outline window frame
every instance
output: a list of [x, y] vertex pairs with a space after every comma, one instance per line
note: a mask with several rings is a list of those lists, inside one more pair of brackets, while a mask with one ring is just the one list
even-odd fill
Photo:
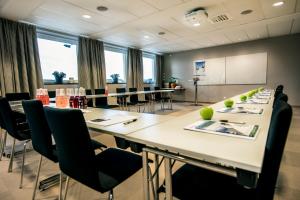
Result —
[[[52, 41], [59, 42], [67, 44], [76, 45], [76, 59], [78, 55], [78, 48], [79, 40], [78, 36], [73, 35], [59, 32], [50, 30], [43, 28], [37, 28], [37, 39], [43, 39]], [[77, 80], [75, 80], [72, 82], [71, 82], [68, 80], [63, 80], [63, 83], [61, 84], [76, 84], [80, 83], [78, 81], [79, 76], [78, 71], [78, 62], [77, 65]], [[54, 78], [52, 79], [44, 79], [43, 77], [43, 83], [46, 85], [56, 85]]]
[[156, 63], [156, 55], [152, 53], [147, 52], [143, 52], [142, 59], [144, 59], [144, 57], [147, 58], [149, 58], [153, 60], [153, 78], [152, 82], [146, 82], [144, 78], [144, 64], [143, 67], [143, 83], [146, 84], [155, 84], [156, 80], [156, 78], [157, 78], [155, 73]]
[[[124, 82], [120, 82], [116, 83], [108, 82], [107, 81], [109, 77], [106, 77], [106, 84], [126, 84], [127, 82], [127, 75], [126, 77], [127, 71], [127, 67], [128, 53], [127, 48], [112, 44], [108, 43], [104, 43], [104, 51], [109, 51], [118, 53], [122, 53], [123, 55], [123, 60], [124, 64], [123, 68], [124, 76]], [[106, 60], [105, 58], [105, 66], [107, 70]], [[105, 52], [104, 53], [105, 55]]]

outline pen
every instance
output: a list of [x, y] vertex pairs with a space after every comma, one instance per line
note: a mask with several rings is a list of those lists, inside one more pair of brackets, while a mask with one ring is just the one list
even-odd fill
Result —
[[241, 124], [245, 124], [245, 122], [237, 122], [225, 120], [219, 120], [220, 122], [227, 123]]
[[138, 120], [137, 119], [133, 119], [133, 120], [125, 122], [122, 124], [126, 125], [134, 122]]

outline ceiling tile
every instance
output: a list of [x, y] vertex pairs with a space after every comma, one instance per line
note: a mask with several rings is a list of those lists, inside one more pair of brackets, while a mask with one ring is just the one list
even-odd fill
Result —
[[225, 33], [226, 37], [230, 39], [233, 42], [240, 42], [249, 40], [249, 38], [246, 33], [245, 31], [239, 30], [233, 30], [229, 31], [226, 31]]
[[295, 19], [293, 22], [292, 29], [291, 31], [294, 35], [296, 33], [300, 33], [300, 19]]
[[292, 20], [288, 20], [290, 21], [283, 21], [275, 23], [268, 24], [268, 30], [271, 37], [274, 37], [284, 35], [290, 34], [292, 22]]
[[146, 2], [151, 5], [161, 10], [164, 9], [171, 7], [175, 5], [177, 5], [183, 2], [182, 0], [144, 0], [142, 1]]
[[296, 4], [296, 0], [287, 0], [283, 2], [285, 2], [283, 6], [275, 7], [272, 6], [275, 1], [276, 3], [276, 0], [260, 0], [263, 11], [266, 18], [270, 18], [289, 14], [294, 13]]
[[[126, 10], [121, 7], [117, 6], [113, 3], [109, 1], [101, 0], [83, 0], [85, 1], [79, 0], [62, 0], [64, 1], [77, 6], [88, 10], [110, 18], [112, 20], [117, 20], [124, 23], [132, 20], [137, 19], [136, 16], [130, 13]], [[96, 9], [99, 6], [104, 6], [108, 8], [108, 10], [104, 12], [101, 12]]]
[[7, 0], [3, 1], [3, 0], [0, 3], [0, 16], [5, 17], [11, 19], [18, 20], [22, 20], [29, 16], [36, 8], [46, 1], [47, 0], [28, 0], [24, 1], [16, 0]]
[[121, 8], [127, 11], [136, 16], [140, 17], [145, 16], [158, 11], [158, 9], [151, 5], [143, 1], [139, 0], [106, 0], [106, 2], [108, 2], [112, 4], [117, 7]]
[[247, 35], [248, 35], [249, 39], [253, 40], [258, 39], [267, 38], [268, 36], [267, 26], [265, 25], [257, 25], [253, 26], [249, 26], [243, 30], [246, 31]]

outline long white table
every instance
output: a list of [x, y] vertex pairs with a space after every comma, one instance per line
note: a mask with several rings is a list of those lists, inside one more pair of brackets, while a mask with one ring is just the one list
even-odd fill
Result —
[[[214, 170], [228, 175], [237, 177], [239, 183], [249, 187], [255, 187], [256, 181], [261, 170], [264, 156], [264, 152], [272, 113], [273, 96], [267, 104], [242, 104], [241, 106], [252, 108], [263, 108], [263, 113], [259, 115], [257, 114], [242, 114], [220, 113], [215, 111], [225, 106], [223, 101], [210, 106], [215, 110], [213, 120], [219, 120], [224, 119], [230, 121], [246, 122], [248, 124], [252, 124], [259, 125], [259, 130], [258, 134], [254, 140], [204, 133], [205, 132], [196, 132], [188, 130], [184, 130], [184, 127], [200, 119], [199, 110], [187, 114], [145, 129], [127, 135], [127, 139], [141, 143], [146, 144], [149, 148], [144, 149], [143, 155], [147, 161], [148, 152], [160, 155], [165, 158], [166, 187], [167, 199], [172, 199], [171, 168], [171, 160], [178, 160]], [[147, 181], [149, 174], [147, 170], [144, 170], [145, 199], [149, 199], [149, 186]], [[240, 94], [231, 98], [238, 102]]]

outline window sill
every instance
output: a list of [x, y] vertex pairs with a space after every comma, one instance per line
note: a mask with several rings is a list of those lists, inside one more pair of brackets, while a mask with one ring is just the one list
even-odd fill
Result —
[[44, 85], [77, 85], [80, 83], [76, 82], [72, 82], [74, 83], [68, 82], [64, 82], [60, 84], [58, 84], [54, 82], [44, 82]]

